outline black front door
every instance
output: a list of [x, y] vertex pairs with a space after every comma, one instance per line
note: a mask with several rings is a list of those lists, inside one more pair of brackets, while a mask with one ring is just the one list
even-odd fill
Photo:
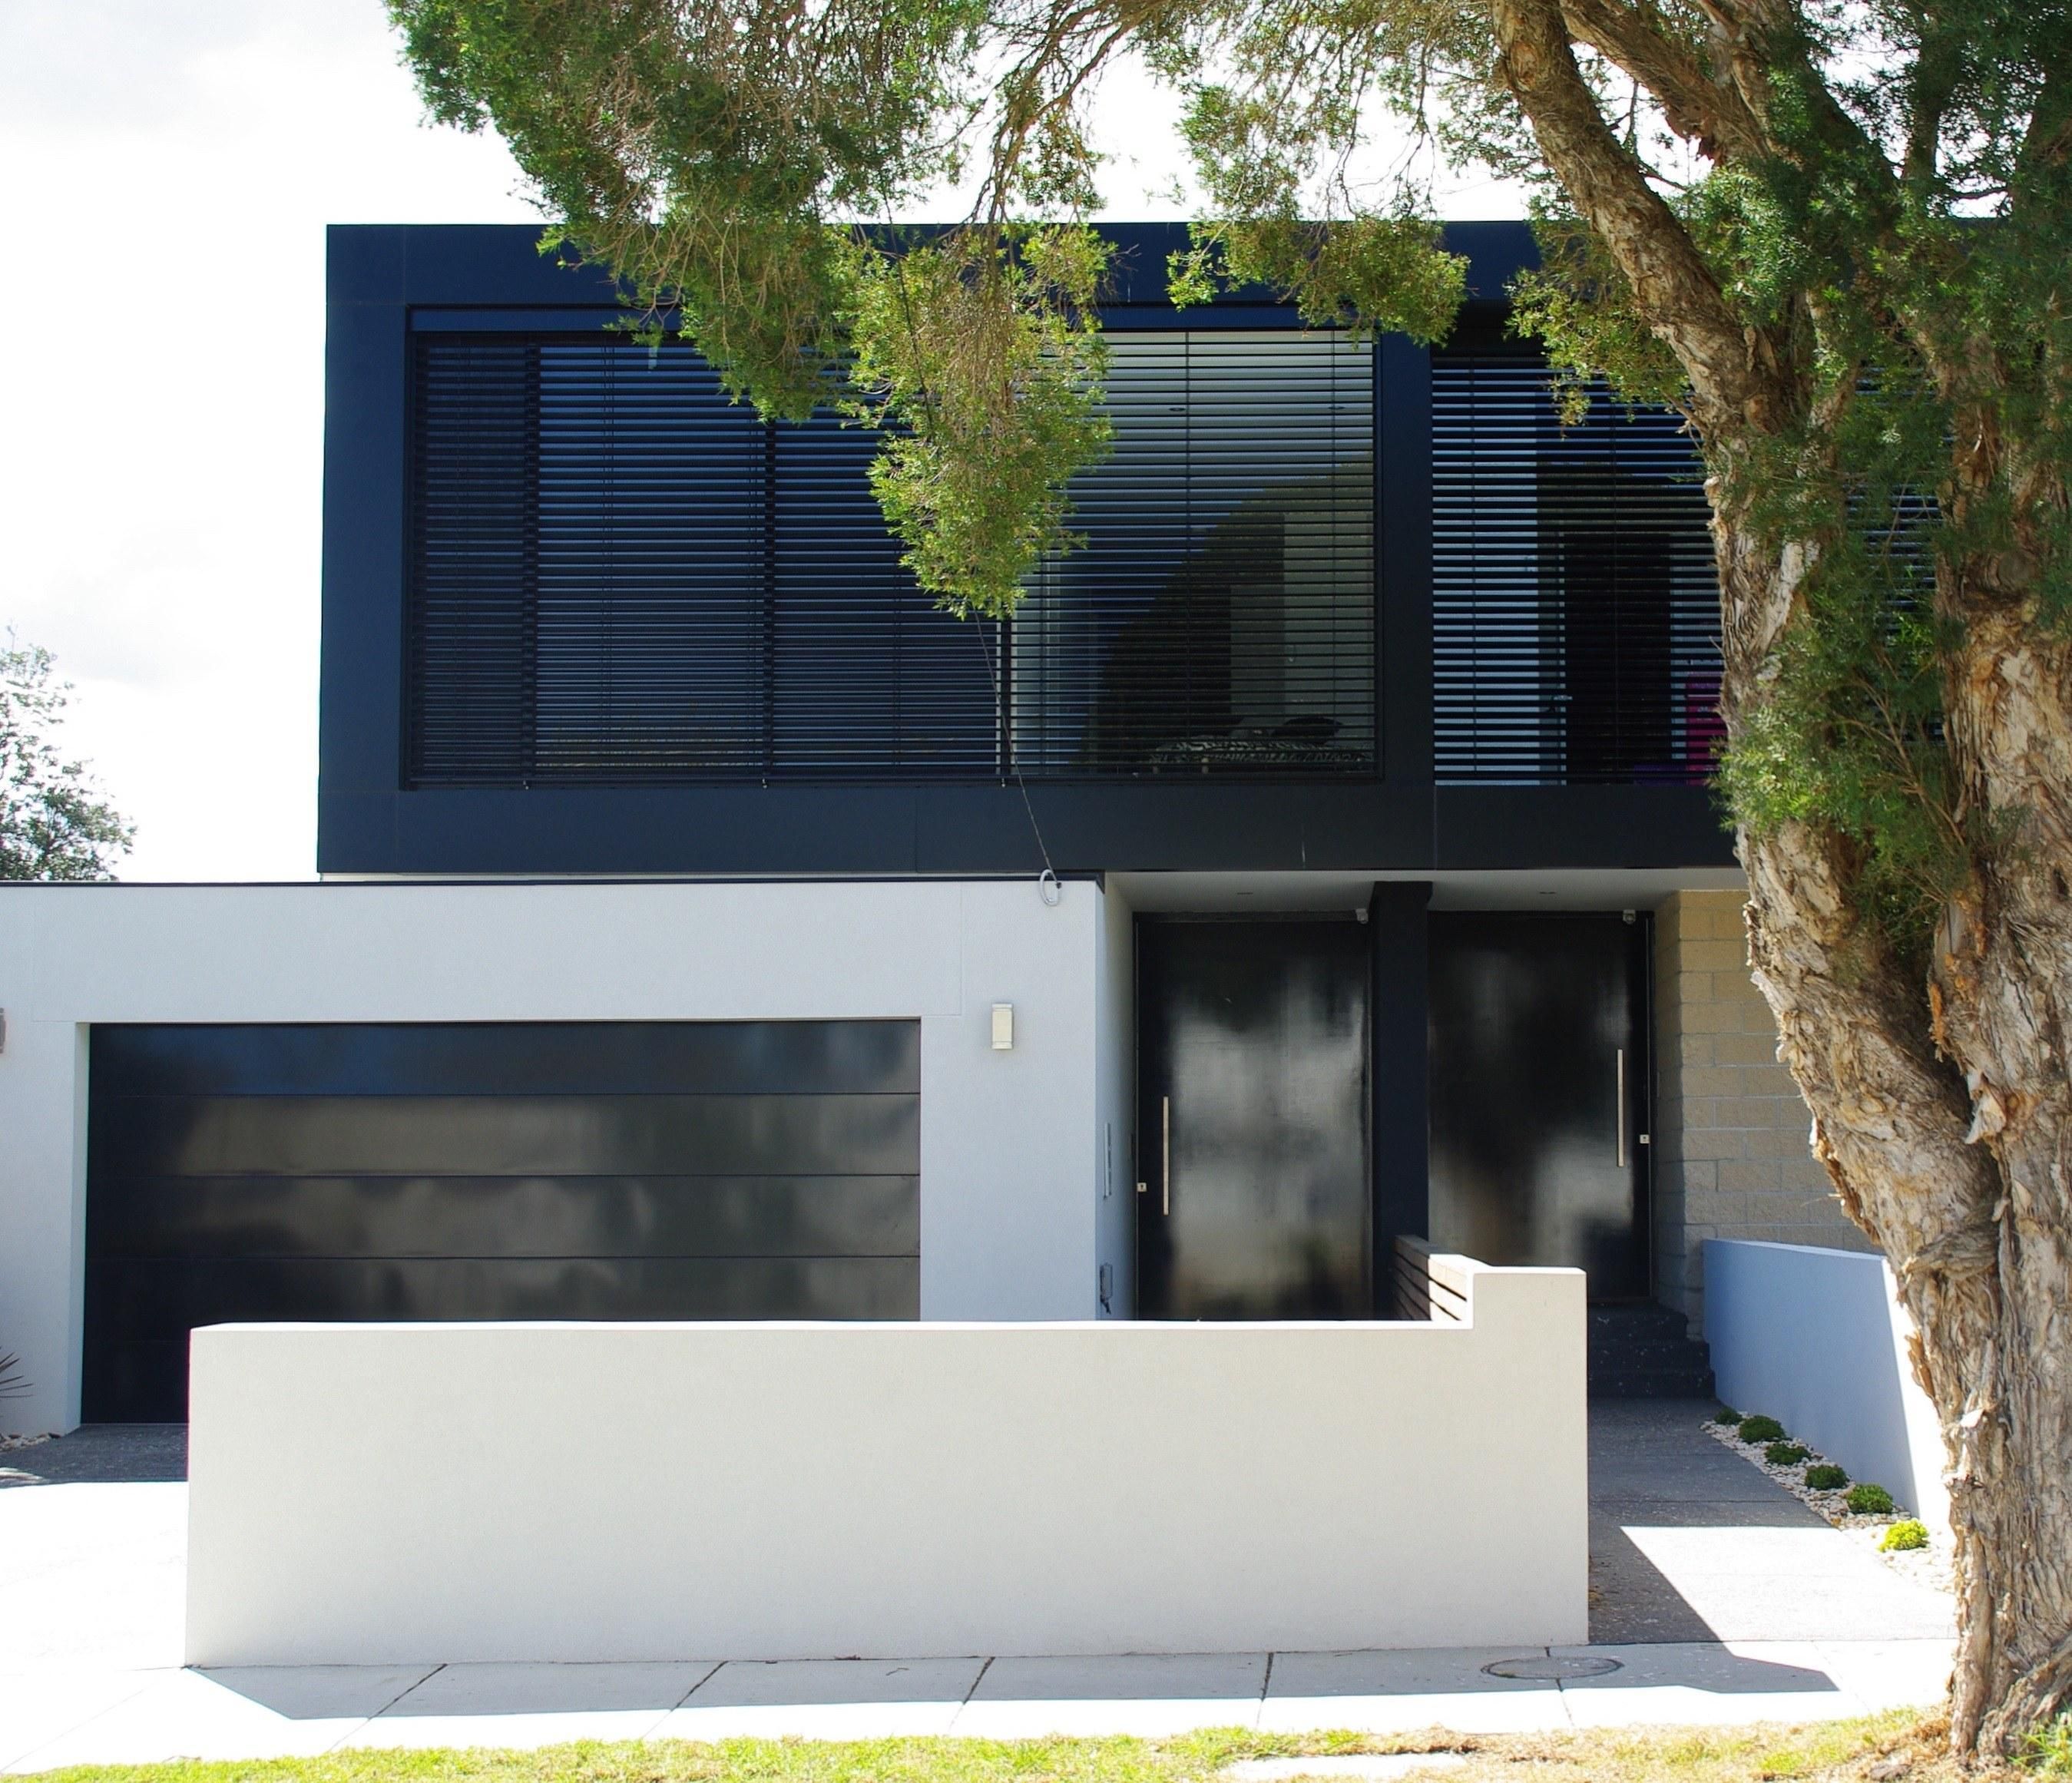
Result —
[[1434, 913], [1430, 918], [1430, 1235], [1436, 1246], [1494, 1264], [1582, 1267], [1593, 1300], [1644, 1299], [1650, 1291], [1646, 1135], [1650, 1122], [1645, 922], [1609, 917]]
[[1371, 1197], [1367, 1150], [1368, 931], [1352, 921], [1241, 922], [1143, 918], [1138, 924], [1139, 1058], [1139, 1313], [1147, 1318], [1224, 1320], [1366, 1317], [1371, 1312]]

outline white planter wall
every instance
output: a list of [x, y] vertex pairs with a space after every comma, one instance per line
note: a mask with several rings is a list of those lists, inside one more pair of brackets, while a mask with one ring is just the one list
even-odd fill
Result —
[[[187, 1662], [202, 1665], [1245, 1650], [1580, 1642], [1588, 1637], [1584, 1281], [1579, 1272], [1490, 1270], [1474, 1264], [1469, 1325], [221, 1325], [195, 1335]], [[541, 1432], [556, 1432], [553, 1465], [541, 1465]]]
[[1934, 1407], [1912, 1375], [1905, 1347], [1914, 1326], [1881, 1256], [1810, 1247], [1750, 1241], [1710, 1240], [1704, 1245], [1704, 1329], [1720, 1399], [1739, 1411], [1775, 1416], [1790, 1432], [1843, 1465], [1855, 1479], [1884, 1485], [1901, 1504], [1930, 1524], [1946, 1530], [1949, 1523], [1944, 1450]]
[[[0, 1428], [70, 1429], [78, 1419], [84, 1260], [87, 1026], [96, 1022], [320, 1022], [913, 1018], [922, 1021], [921, 1310], [924, 1318], [1060, 1319], [1095, 1316], [1103, 1128], [1128, 1116], [1113, 1087], [1128, 1010], [1105, 981], [1129, 963], [1103, 944], [1104, 895], [1092, 884], [1067, 883], [1055, 908], [1019, 882], [11, 886], [0, 888], [0, 1004], [7, 1021], [0, 1075], [0, 1350], [18, 1350], [35, 1397], [0, 1403]], [[990, 1007], [1015, 1004], [1014, 1049], [990, 1049]]]

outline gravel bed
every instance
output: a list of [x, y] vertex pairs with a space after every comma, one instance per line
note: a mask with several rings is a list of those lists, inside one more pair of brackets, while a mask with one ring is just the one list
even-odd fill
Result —
[[1749, 1461], [1901, 1576], [1928, 1588], [1947, 1592], [1953, 1588], [1953, 1554], [1949, 1535], [1930, 1526], [1926, 1548], [1885, 1551], [1877, 1546], [1888, 1526], [1912, 1514], [1903, 1508], [1890, 1514], [1866, 1514], [1852, 1512], [1846, 1503], [1848, 1487], [1825, 1491], [1807, 1487], [1803, 1477], [1807, 1467], [1829, 1462], [1829, 1458], [1795, 1436], [1788, 1440], [1809, 1450], [1806, 1461], [1783, 1465], [1771, 1464], [1766, 1456], [1766, 1444], [1741, 1441], [1735, 1425], [1719, 1424], [1708, 1418], [1701, 1426], [1713, 1438]]

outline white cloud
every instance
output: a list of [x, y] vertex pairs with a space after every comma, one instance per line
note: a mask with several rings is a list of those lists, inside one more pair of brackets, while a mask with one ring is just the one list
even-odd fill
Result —
[[425, 128], [377, 0], [11, 0], [0, 13], [0, 188], [18, 248], [0, 294], [0, 521], [8, 543], [0, 622], [51, 649], [78, 689], [67, 746], [91, 760], [115, 801], [140, 827], [125, 877], [194, 879], [304, 877], [313, 871], [325, 224], [335, 221], [528, 221], [516, 170], [495, 142]]

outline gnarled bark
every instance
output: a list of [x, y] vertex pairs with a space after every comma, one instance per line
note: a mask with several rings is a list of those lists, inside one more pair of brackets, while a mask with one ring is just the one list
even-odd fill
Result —
[[[2041, 644], [2037, 627], [2016, 616], [1971, 624], [1948, 690], [1951, 747], [1982, 807], [2008, 819], [1978, 857], [1974, 882], [1947, 906], [1930, 984], [1898, 963], [1855, 913], [1848, 847], [1832, 835], [1797, 825], [1740, 840], [1749, 885], [1750, 963], [1778, 1022], [1781, 1052], [1813, 1112], [1813, 1143], [1846, 1210], [1889, 1257], [1920, 1333], [1913, 1366], [1938, 1414], [1947, 1447], [1962, 1615], [1951, 1703], [1952, 1744], [1959, 1750], [2007, 1751], [2072, 1695], [2072, 1242], [2066, 1173], [2072, 1121], [2065, 1050], [2072, 974], [2072, 835], [2062, 821], [2066, 789], [2072, 787], [2072, 650]], [[1785, 556], [1724, 528], [1720, 553], [1730, 614], [1723, 707], [1735, 732], [1765, 698], [1765, 668], [1793, 605]], [[1773, 631], [1753, 616], [1786, 614]]]

